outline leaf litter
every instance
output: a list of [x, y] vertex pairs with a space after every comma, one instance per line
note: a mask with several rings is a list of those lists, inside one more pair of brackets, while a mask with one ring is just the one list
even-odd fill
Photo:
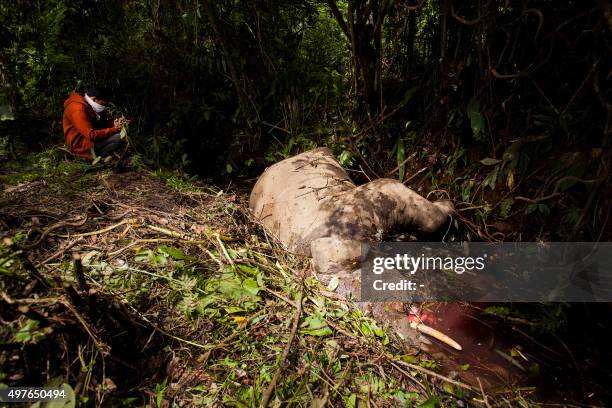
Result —
[[123, 171], [102, 168], [78, 183], [78, 189], [66, 189], [67, 181], [82, 176], [82, 167], [62, 164], [62, 175], [45, 176], [3, 189], [0, 201], [3, 244], [0, 248], [0, 317], [3, 322], [0, 332], [0, 384], [14, 385], [64, 383], [76, 394], [72, 403], [99, 406], [258, 406], [262, 404], [296, 406], [461, 406], [495, 399], [457, 381], [434, 372], [424, 355], [363, 314], [354, 304], [334, 297], [335, 282], [325, 288], [313, 277], [306, 258], [286, 252], [249, 219], [246, 192], [226, 192], [189, 178], [178, 183], [142, 169]]

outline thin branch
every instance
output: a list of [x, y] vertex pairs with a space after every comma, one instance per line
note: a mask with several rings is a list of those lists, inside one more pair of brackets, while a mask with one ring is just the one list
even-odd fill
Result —
[[110, 231], [120, 226], [127, 224], [135, 224], [137, 221], [134, 219], [125, 219], [120, 222], [104, 228], [97, 230], [84, 233], [76, 234], [58, 234], [56, 235], [63, 238], [78, 237], [84, 237], [102, 234]]
[[332, 13], [338, 22], [342, 30], [349, 40], [351, 40], [351, 34], [345, 21], [343, 17], [335, 2], [335, 0], [327, 0], [327, 2], [332, 12]]
[[569, 181], [579, 182], [585, 184], [593, 184], [598, 183], [602, 181], [602, 179], [585, 180], [574, 176], [566, 176], [559, 179], [555, 184], [554, 188], [553, 193], [543, 197], [535, 198], [530, 198], [519, 196], [514, 197], [515, 200], [525, 201], [529, 203], [536, 204], [540, 202], [545, 201], [558, 196], [562, 194], [559, 191], [561, 183]]
[[363, 26], [366, 22], [372, 10], [375, 0], [371, 0], [365, 5], [367, 6], [363, 9], [363, 13], [359, 16], [358, 20], [358, 24]]
[[392, 361], [397, 364], [407, 367], [413, 370], [422, 372], [423, 373], [439, 379], [462, 388], [473, 391], [477, 391], [476, 388], [462, 382], [455, 380], [443, 375], [422, 367], [418, 365], [402, 361], [403, 360], [397, 360], [393, 359]]
[[30, 244], [20, 246], [24, 249], [30, 249], [35, 247], [51, 232], [57, 229], [67, 226], [72, 226], [76, 227], [84, 225], [87, 220], [87, 216], [84, 216], [83, 219], [76, 221], [61, 221], [52, 225], [48, 228], [44, 230], [37, 240]]
[[382, 24], [387, 13], [388, 7], [390, 4], [390, 0], [383, 0], [383, 3], [381, 9], [374, 27], [374, 35], [375, 37], [379, 31], [380, 33], [381, 27], [382, 29]]
[[303, 291], [301, 291], [297, 301], [297, 309], [295, 315], [291, 332], [280, 359], [278, 368], [275, 373], [270, 383], [264, 393], [260, 404], [260, 408], [266, 408], [271, 397], [274, 392], [277, 382], [286, 364], [287, 358], [298, 329], [302, 310]]
[[536, 8], [528, 8], [530, 9], [525, 9], [522, 13], [521, 17], [522, 16], [529, 14], [534, 14], [538, 17], [539, 21], [537, 30], [535, 35], [534, 38], [537, 38], [539, 34], [541, 28], [544, 22], [544, 16], [541, 10], [540, 10]]
[[512, 79], [517, 78], [523, 76], [523, 73], [509, 74], [502, 74], [498, 72], [495, 68], [492, 68], [490, 71], [492, 75], [496, 78], [501, 79]]
[[[456, 14], [452, 0], [451, 3], [451, 13], [453, 18], [454, 18], [463, 24], [468, 25], [474, 25], [478, 23], [482, 20], [485, 15], [486, 14], [480, 14], [477, 18], [470, 20], [468, 20]], [[484, 8], [488, 9], [491, 2], [491, 0], [489, 0]]]

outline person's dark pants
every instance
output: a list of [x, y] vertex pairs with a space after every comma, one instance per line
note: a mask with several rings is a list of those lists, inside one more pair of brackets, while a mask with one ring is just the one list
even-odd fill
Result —
[[94, 151], [97, 156], [104, 157], [108, 156], [115, 151], [120, 148], [122, 143], [120, 133], [102, 139], [98, 139], [94, 141]]

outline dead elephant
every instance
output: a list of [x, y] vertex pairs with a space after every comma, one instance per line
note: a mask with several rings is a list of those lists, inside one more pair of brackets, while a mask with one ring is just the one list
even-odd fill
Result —
[[[398, 181], [391, 179], [379, 179], [360, 186], [355, 185], [328, 148], [317, 148], [277, 163], [270, 167], [261, 175], [251, 193], [249, 205], [255, 219], [261, 222], [269, 232], [291, 251], [311, 256], [317, 277], [325, 284], [335, 275], [339, 278], [338, 293], [358, 300], [360, 289], [358, 265], [353, 262], [360, 257], [360, 241], [381, 240], [385, 231], [396, 225], [410, 225], [423, 232], [431, 233], [437, 230], [446, 223], [454, 208], [450, 201], [430, 202]], [[402, 306], [380, 303], [360, 303], [361, 307], [371, 312], [375, 318], [389, 322], [404, 336], [412, 332]]]

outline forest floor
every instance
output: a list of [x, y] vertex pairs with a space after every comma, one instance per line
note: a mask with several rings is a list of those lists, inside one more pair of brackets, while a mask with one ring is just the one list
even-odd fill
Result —
[[[226, 190], [172, 173], [136, 168], [95, 167], [70, 159], [62, 149], [54, 148], [1, 168], [0, 223], [4, 240], [0, 247], [0, 320], [0, 382], [9, 385], [68, 384], [75, 396], [67, 406], [251, 406], [288, 404], [298, 406], [439, 406], [494, 405], [531, 406], [533, 387], [483, 387], [480, 381], [465, 381], [466, 375], [444, 367], [444, 362], [403, 341], [334, 293], [334, 287], [322, 287], [310, 272], [308, 260], [285, 251], [269, 239], [261, 227], [248, 219], [247, 192]], [[469, 363], [460, 369], [470, 372]]]

